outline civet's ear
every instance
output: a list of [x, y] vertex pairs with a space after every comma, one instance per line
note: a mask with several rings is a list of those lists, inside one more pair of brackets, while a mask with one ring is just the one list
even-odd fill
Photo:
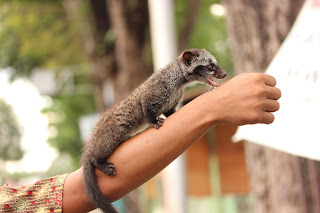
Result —
[[190, 66], [192, 61], [193, 61], [194, 58], [198, 56], [198, 54], [194, 52], [190, 51], [185, 51], [182, 56], [183, 62], [186, 66]]

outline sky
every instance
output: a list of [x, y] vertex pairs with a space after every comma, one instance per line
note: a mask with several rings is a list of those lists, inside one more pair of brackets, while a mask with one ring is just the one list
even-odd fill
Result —
[[47, 130], [48, 120], [46, 116], [40, 113], [41, 109], [49, 104], [50, 104], [50, 98], [41, 97], [37, 89], [29, 81], [22, 79], [16, 80], [12, 83], [9, 83], [8, 78], [8, 70], [0, 70], [0, 98], [4, 98], [8, 104], [12, 105], [13, 108], [23, 129], [23, 134], [21, 143], [25, 153], [23, 159], [17, 162], [10, 162], [6, 164], [6, 170], [11, 173], [16, 172], [25, 172], [46, 171], [58, 154], [57, 150], [50, 147], [47, 142], [47, 139], [49, 135], [49, 131]]

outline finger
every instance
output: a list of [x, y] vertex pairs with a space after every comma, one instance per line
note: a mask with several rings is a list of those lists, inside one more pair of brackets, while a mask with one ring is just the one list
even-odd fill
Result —
[[268, 112], [264, 112], [262, 116], [262, 119], [260, 123], [271, 124], [275, 119], [275, 117], [272, 113]]
[[264, 110], [267, 112], [274, 112], [279, 110], [280, 106], [279, 102], [275, 100], [267, 99], [265, 104], [264, 106]]
[[274, 87], [276, 84], [277, 83], [275, 78], [274, 77], [270, 75], [265, 74], [263, 75], [264, 77], [264, 81], [266, 85]]
[[281, 96], [281, 90], [278, 88], [269, 86], [267, 90], [268, 90], [267, 94], [267, 98], [269, 99], [278, 100]]

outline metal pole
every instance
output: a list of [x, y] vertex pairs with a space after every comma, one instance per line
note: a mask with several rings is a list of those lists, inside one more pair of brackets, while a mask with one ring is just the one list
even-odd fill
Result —
[[[174, 6], [172, 0], [149, 0], [149, 7], [152, 49], [154, 65], [154, 70], [157, 71], [166, 65], [178, 55], [177, 44], [175, 30]], [[186, 180], [185, 161], [183, 155], [182, 155], [173, 162], [163, 171], [161, 175], [163, 186], [163, 190], [164, 212], [169, 213], [187, 213], [186, 202], [187, 198], [186, 191]]]

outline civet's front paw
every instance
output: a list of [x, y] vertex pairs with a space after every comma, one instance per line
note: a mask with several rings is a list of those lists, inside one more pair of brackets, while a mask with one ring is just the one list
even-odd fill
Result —
[[151, 125], [153, 126], [153, 127], [157, 129], [161, 127], [163, 125], [164, 121], [164, 119], [162, 118], [157, 118], [157, 122]]

